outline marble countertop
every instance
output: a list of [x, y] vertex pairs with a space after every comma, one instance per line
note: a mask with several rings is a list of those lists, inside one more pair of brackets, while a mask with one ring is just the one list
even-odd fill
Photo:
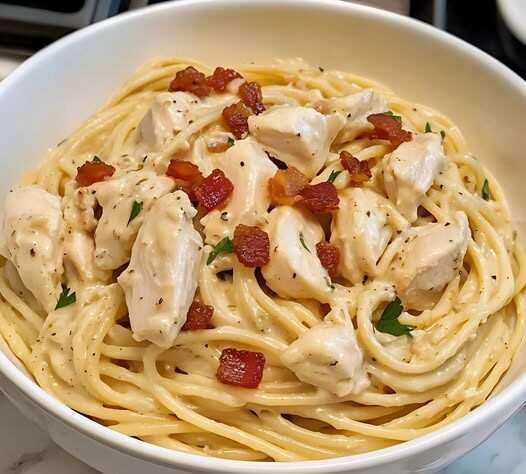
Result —
[[[96, 474], [96, 471], [77, 460], [55, 445], [45, 433], [19, 413], [11, 403], [0, 394], [0, 470], [0, 474]], [[496, 432], [491, 438], [460, 460], [438, 474], [522, 474], [526, 472], [526, 408], [518, 413], [515, 417]]]

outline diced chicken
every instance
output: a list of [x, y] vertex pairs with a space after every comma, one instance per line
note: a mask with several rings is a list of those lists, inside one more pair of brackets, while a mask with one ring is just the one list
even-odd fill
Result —
[[388, 195], [403, 215], [411, 222], [415, 221], [417, 217], [417, 210], [421, 199], [430, 188], [435, 178], [444, 167], [445, 159], [439, 135], [432, 133], [414, 134], [412, 140], [401, 144], [389, 157], [384, 172], [384, 183]]
[[362, 350], [357, 342], [352, 324], [336, 325], [324, 323], [310, 329], [304, 333], [288, 347], [281, 357], [282, 362], [302, 381], [324, 389], [340, 397], [359, 393], [369, 386], [369, 380], [364, 367], [364, 359]]
[[456, 212], [454, 222], [438, 223], [432, 223], [412, 229], [413, 234], [394, 259], [391, 269], [392, 276], [399, 296], [402, 300], [406, 309], [424, 310], [432, 307], [436, 302], [445, 286], [452, 280], [462, 266], [471, 234], [467, 217], [464, 212]]
[[309, 107], [280, 106], [272, 109], [267, 112], [249, 117], [248, 121], [250, 133], [264, 146], [265, 150], [289, 166], [294, 166], [309, 178], [313, 178], [326, 162], [332, 142], [344, 124], [344, 119], [339, 115], [334, 114], [326, 116]]
[[234, 185], [234, 190], [227, 204], [224, 208], [214, 210], [208, 214], [201, 220], [206, 238], [206, 243], [215, 244], [225, 236], [233, 234], [233, 229], [239, 224], [250, 225], [264, 225], [270, 200], [268, 181], [276, 172], [277, 168], [267, 156], [258, 144], [247, 140], [241, 140], [227, 150], [225, 154], [216, 160], [217, 165]]
[[49, 193], [39, 188], [30, 186], [16, 189], [9, 192], [5, 201], [4, 213], [2, 254], [14, 264], [25, 287], [31, 292], [46, 311], [52, 311], [56, 305], [61, 291], [61, 278], [63, 271], [63, 249], [64, 231], [60, 197]]
[[229, 93], [201, 99], [190, 93], [178, 91], [179, 92], [164, 92], [157, 95], [150, 109], [142, 120], [139, 126], [139, 140], [147, 149], [157, 151], [161, 150], [165, 144], [179, 132], [185, 129], [192, 123], [208, 114], [217, 112], [234, 101], [235, 97]]
[[376, 264], [386, 247], [391, 236], [392, 232], [386, 224], [387, 220], [386, 212], [382, 209], [379, 196], [372, 190], [361, 188], [350, 188], [340, 194], [340, 203], [332, 224], [331, 243], [339, 248], [341, 256], [339, 270], [340, 274], [355, 284], [362, 281], [364, 275], [371, 276], [376, 276]]
[[64, 263], [67, 275], [71, 274], [82, 283], [107, 282], [111, 276], [111, 272], [102, 270], [95, 265], [95, 243], [93, 235], [97, 225], [97, 221], [95, 217], [96, 199], [92, 189], [85, 187], [77, 187], [73, 181], [66, 185], [66, 191], [63, 199], [65, 231], [64, 250]]
[[367, 121], [367, 117], [372, 114], [384, 112], [388, 110], [387, 99], [376, 94], [371, 90], [364, 90], [357, 93], [343, 97], [336, 97], [319, 101], [315, 105], [321, 112], [339, 114], [345, 119], [345, 125], [338, 135], [335, 142], [338, 144], [350, 141], [362, 134], [373, 130], [373, 126]]
[[[113, 270], [128, 262], [134, 240], [145, 215], [155, 200], [170, 192], [174, 187], [174, 181], [168, 177], [156, 175], [152, 172], [143, 170], [129, 173], [119, 178], [109, 180], [97, 183], [89, 188], [95, 191], [96, 198], [102, 209], [102, 214], [95, 233], [96, 265], [102, 270]], [[136, 216], [131, 216], [134, 209], [138, 212]]]
[[262, 268], [262, 273], [268, 286], [279, 295], [286, 298], [312, 298], [322, 302], [327, 302], [334, 290], [329, 276], [316, 255], [316, 244], [324, 239], [324, 233], [320, 224], [308, 211], [288, 206], [281, 206], [272, 210], [268, 217], [269, 222], [265, 229], [270, 238], [270, 262]]
[[133, 247], [131, 261], [127, 269], [119, 276], [118, 281], [125, 293], [132, 332], [135, 339], [139, 341], [147, 340], [161, 347], [171, 347], [185, 321], [197, 287], [199, 270], [203, 249], [203, 243], [200, 235], [193, 226], [192, 219], [196, 214], [186, 194], [180, 190], [158, 199], [146, 216]]

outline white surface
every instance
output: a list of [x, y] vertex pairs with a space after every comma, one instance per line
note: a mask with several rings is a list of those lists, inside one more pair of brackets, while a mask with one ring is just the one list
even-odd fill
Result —
[[[526, 200], [526, 188], [523, 183], [526, 163], [516, 151], [522, 149], [522, 127], [526, 103], [526, 85], [523, 80], [482, 52], [433, 28], [400, 16], [341, 2], [315, 1], [252, 0], [239, 7], [239, 1], [215, 1], [172, 2], [128, 14], [88, 28], [56, 43], [27, 62], [0, 84], [0, 145], [4, 159], [0, 181], [0, 190], [4, 190], [33, 162], [42, 157], [46, 148], [59, 141], [106, 99], [110, 92], [143, 61], [154, 56], [173, 54], [196, 57], [213, 64], [226, 64], [234, 61], [266, 61], [275, 56], [287, 57], [302, 56], [311, 63], [353, 71], [388, 84], [405, 98], [433, 106], [444, 112], [460, 125], [475, 153], [492, 168], [518, 210]], [[0, 385], [23, 411], [44, 427], [58, 444], [99, 469], [116, 474], [166, 474], [176, 472], [206, 472], [246, 474], [279, 473], [314, 474], [344, 472], [382, 474], [437, 471], [483, 440], [515, 412], [526, 399], [526, 377], [522, 377], [474, 412], [445, 428], [404, 444], [372, 453], [318, 462], [273, 464], [232, 462], [194, 456], [154, 447], [112, 432], [68, 409], [33, 385], [4, 355], [0, 353]], [[522, 374], [522, 367], [516, 367], [512, 373]], [[233, 59], [231, 44], [237, 45]], [[231, 28], [234, 15], [236, 28]]]
[[512, 33], [521, 41], [526, 45], [526, 0], [498, 0], [498, 5], [503, 19]]

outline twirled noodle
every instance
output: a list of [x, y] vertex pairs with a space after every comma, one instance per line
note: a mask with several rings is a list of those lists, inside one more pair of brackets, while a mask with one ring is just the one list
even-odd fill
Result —
[[[467, 215], [472, 233], [461, 272], [452, 279], [435, 305], [419, 313], [402, 313], [399, 322], [415, 328], [413, 336], [395, 337], [379, 333], [375, 327], [379, 309], [396, 296], [392, 282], [384, 277], [408, 235], [410, 223], [386, 195], [383, 182], [384, 156], [392, 150], [387, 142], [361, 136], [331, 151], [348, 151], [361, 160], [374, 160], [373, 179], [364, 185], [380, 194], [393, 236], [369, 280], [354, 285], [338, 280], [328, 307], [314, 301], [280, 298], [262, 285], [258, 274], [227, 255], [219, 258], [216, 265], [201, 264], [198, 291], [201, 301], [214, 307], [213, 329], [180, 333], [173, 348], [164, 349], [147, 342], [137, 342], [126, 324], [126, 306], [121, 288], [116, 283], [76, 284], [77, 304], [46, 313], [15, 288], [6, 265], [0, 275], [0, 334], [35, 380], [45, 390], [65, 404], [116, 431], [161, 446], [191, 453], [250, 461], [288, 461], [329, 458], [373, 450], [418, 437], [463, 416], [487, 398], [509, 366], [525, 334], [523, 290], [526, 280], [525, 256], [518, 244], [502, 188], [480, 161], [468, 153], [460, 130], [445, 116], [425, 106], [403, 100], [379, 84], [348, 73], [328, 71], [295, 60], [263, 65], [250, 64], [235, 68], [247, 79], [261, 84], [265, 105], [306, 105], [318, 99], [353, 94], [366, 87], [382, 95], [407, 128], [422, 133], [426, 127], [442, 132], [447, 164], [421, 202], [429, 215], [418, 217], [417, 224], [449, 221], [459, 209]], [[187, 59], [161, 58], [143, 65], [117, 93], [73, 134], [50, 151], [47, 161], [21, 181], [25, 184], [36, 184], [52, 194], [63, 196], [79, 165], [95, 154], [116, 167], [133, 171], [136, 162], [127, 158], [136, 148], [136, 130], [158, 93], [166, 90], [175, 73], [191, 65], [207, 74], [213, 69]], [[298, 337], [322, 322], [327, 311], [335, 321], [352, 322], [365, 355], [365, 368], [372, 383], [363, 392], [340, 396], [300, 381], [281, 361], [280, 355]], [[214, 377], [222, 349], [231, 346], [264, 352], [267, 362], [263, 383], [254, 390], [222, 385]], [[150, 156], [155, 170], [160, 174], [173, 154], [187, 152], [192, 137], [221, 122], [222, 107], [214, 107], [175, 136], [162, 150]], [[343, 169], [334, 154], [313, 182], [326, 181], [332, 172]], [[342, 173], [333, 183], [340, 192], [349, 186], [349, 177]], [[493, 200], [480, 199], [480, 190], [487, 178]], [[221, 274], [221, 268], [232, 269], [231, 275]]]

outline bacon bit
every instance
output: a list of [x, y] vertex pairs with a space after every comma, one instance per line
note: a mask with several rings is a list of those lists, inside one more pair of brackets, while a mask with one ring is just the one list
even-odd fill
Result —
[[337, 277], [338, 271], [338, 267], [340, 259], [340, 255], [339, 248], [331, 244], [324, 241], [322, 241], [316, 244], [316, 252], [319, 259], [322, 265], [327, 271], [332, 280]]
[[302, 200], [301, 199], [300, 192], [308, 185], [308, 180], [306, 176], [294, 167], [291, 167], [284, 170], [278, 170], [274, 176], [269, 179], [269, 183], [270, 195], [273, 202], [280, 205], [292, 205]]
[[206, 305], [201, 303], [197, 301], [193, 301], [188, 311], [187, 315], [187, 319], [185, 323], [180, 330], [185, 331], [190, 331], [195, 330], [206, 329], [210, 328], [210, 321], [213, 315], [214, 309], [212, 306]]
[[339, 200], [335, 186], [331, 183], [327, 182], [323, 182], [313, 185], [307, 185], [300, 193], [303, 198], [305, 204], [312, 212], [325, 212], [332, 211], [338, 208]]
[[265, 357], [263, 353], [243, 350], [238, 350], [234, 348], [225, 348], [220, 356], [219, 365], [216, 375], [217, 380], [224, 384], [232, 385], [247, 388], [257, 388], [261, 381], [265, 364]]
[[214, 169], [210, 175], [209, 175], [200, 183], [192, 188], [198, 201], [202, 208], [207, 212], [224, 204], [231, 194], [234, 188], [232, 183], [224, 174], [220, 169]]
[[233, 244], [233, 251], [236, 255], [239, 261], [246, 267], [260, 267], [266, 265], [269, 261], [270, 243], [269, 238], [267, 233], [255, 226], [248, 226], [241, 224], [234, 229]]
[[176, 189], [186, 192], [192, 202], [196, 202], [197, 199], [193, 190], [193, 187], [201, 183], [204, 179], [197, 166], [190, 162], [182, 160], [171, 160], [167, 169], [166, 175], [174, 179]]
[[367, 161], [360, 161], [347, 151], [342, 151], [340, 154], [340, 160], [343, 168], [347, 170], [350, 176], [350, 182], [351, 186], [359, 186], [370, 179], [372, 175]]
[[193, 66], [189, 66], [183, 70], [177, 72], [175, 77], [169, 85], [169, 92], [179, 91], [183, 91], [192, 93], [199, 97], [204, 97], [210, 95], [210, 88], [204, 74], [198, 71]]
[[258, 83], [254, 82], [244, 82], [239, 88], [239, 95], [244, 104], [248, 107], [257, 115], [265, 110], [265, 106], [263, 104], [262, 94], [261, 89]]
[[248, 117], [252, 114], [242, 102], [238, 102], [225, 108], [222, 113], [223, 119], [228, 129], [232, 132], [236, 139], [240, 139], [244, 137], [244, 135], [248, 133]]
[[369, 115], [367, 118], [368, 122], [374, 126], [374, 131], [368, 136], [371, 138], [376, 138], [390, 141], [394, 148], [396, 148], [402, 143], [411, 140], [412, 136], [411, 132], [402, 129], [402, 123], [392, 116], [382, 113]]
[[238, 78], [242, 78], [241, 74], [236, 71], [232, 69], [226, 69], [222, 67], [216, 67], [212, 75], [206, 78], [208, 86], [215, 90], [217, 92], [224, 92], [228, 84], [233, 80]]
[[114, 167], [95, 158], [94, 160], [85, 162], [84, 164], [77, 168], [76, 182], [81, 186], [89, 186], [93, 184], [104, 180], [112, 176], [115, 171]]

